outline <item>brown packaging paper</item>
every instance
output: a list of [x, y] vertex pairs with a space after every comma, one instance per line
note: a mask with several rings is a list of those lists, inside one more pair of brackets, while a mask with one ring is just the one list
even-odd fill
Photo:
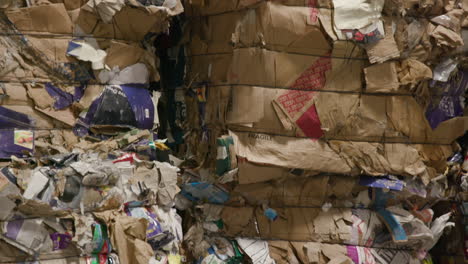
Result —
[[366, 80], [366, 92], [377, 92], [389, 93], [396, 92], [400, 85], [398, 80], [396, 62], [387, 62], [385, 63], [379, 64], [368, 67], [364, 69], [365, 76]]
[[243, 157], [252, 162], [268, 164], [290, 168], [299, 168], [313, 171], [317, 171], [348, 174], [353, 170], [348, 165], [344, 163], [340, 156], [335, 153], [325, 142], [320, 141], [314, 141], [308, 138], [296, 138], [262, 134], [250, 132], [238, 132], [230, 131], [230, 135], [234, 138], [235, 150], [238, 156]]
[[146, 241], [146, 232], [148, 223], [146, 219], [142, 218], [133, 218], [117, 211], [105, 211], [105, 212], [93, 214], [100, 220], [108, 224], [109, 232], [111, 243], [117, 252], [118, 252], [120, 263], [126, 263], [147, 264], [154, 255], [154, 252], [151, 247]]
[[15, 9], [6, 11], [6, 14], [9, 20], [15, 25], [17, 29], [23, 32], [51, 33], [62, 34], [71, 34], [73, 25], [63, 3], [58, 4], [55, 4]]

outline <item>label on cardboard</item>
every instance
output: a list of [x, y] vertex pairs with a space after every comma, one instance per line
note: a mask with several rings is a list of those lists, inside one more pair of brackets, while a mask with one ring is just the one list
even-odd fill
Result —
[[32, 149], [33, 148], [34, 136], [32, 131], [24, 130], [15, 130], [14, 133], [14, 144], [17, 145], [30, 149]]
[[278, 97], [275, 101], [285, 113], [307, 137], [314, 138], [320, 138], [323, 134], [319, 117], [315, 106], [313, 102], [317, 90], [323, 88], [326, 82], [326, 74], [331, 68], [331, 57], [321, 57], [298, 78], [290, 87], [290, 89]]

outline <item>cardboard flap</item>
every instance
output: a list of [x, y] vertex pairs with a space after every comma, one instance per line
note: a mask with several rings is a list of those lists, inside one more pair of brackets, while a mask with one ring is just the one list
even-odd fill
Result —
[[228, 106], [227, 118], [226, 122], [229, 124], [236, 124], [254, 123], [259, 121], [264, 115], [264, 102], [263, 89], [259, 87], [245, 86], [234, 86], [231, 91], [231, 101]]
[[246, 161], [242, 159], [238, 159], [238, 166], [239, 170], [238, 175], [239, 184], [246, 184], [262, 182], [271, 180], [284, 178], [288, 176], [288, 169], [286, 168], [270, 166], [257, 164]]
[[168, 24], [166, 17], [154, 16], [143, 10], [126, 6], [113, 16], [113, 23], [109, 24], [103, 23], [97, 15], [87, 10], [81, 9], [75, 23], [75, 35], [92, 35], [96, 38], [112, 38], [120, 40], [137, 41], [141, 41], [148, 32], [159, 32], [166, 28]]
[[298, 138], [278, 136], [263, 134], [244, 132], [236, 132], [230, 131], [230, 135], [233, 136], [236, 152], [238, 156], [243, 157], [252, 162], [268, 164], [290, 168], [298, 168], [316, 171], [323, 171], [335, 173], [350, 173], [351, 169], [348, 165], [344, 163], [340, 156], [333, 151], [326, 143], [319, 140], [315, 141], [307, 138]]
[[313, 24], [308, 23], [308, 19], [311, 14], [313, 8], [305, 7], [289, 7], [273, 2], [268, 2], [259, 7], [258, 17], [260, 18], [263, 37], [267, 46], [271, 46], [274, 50], [309, 54], [313, 54], [318, 56], [327, 53], [330, 49], [330, 45], [322, 32], [318, 23]]
[[[328, 176], [314, 176], [306, 178], [291, 178], [281, 182], [275, 183], [275, 182], [239, 185], [234, 189], [234, 193], [239, 193], [239, 195], [243, 197], [251, 204], [258, 205], [267, 204], [274, 207], [291, 206], [321, 206], [325, 202], [328, 189]], [[281, 170], [278, 167], [277, 170]]]
[[18, 30], [25, 32], [55, 33], [60, 34], [71, 34], [73, 25], [63, 3], [55, 4], [40, 6], [36, 6], [11, 10], [5, 12], [9, 20], [15, 25]]
[[385, 63], [379, 64], [368, 67], [364, 69], [365, 76], [366, 82], [366, 91], [371, 92], [385, 92], [387, 93], [396, 92], [400, 86], [397, 73], [397, 68], [395, 62], [387, 62]]
[[140, 61], [141, 57], [146, 51], [135, 45], [130, 45], [120, 42], [112, 41], [109, 48], [110, 49], [106, 49], [107, 55], [105, 59], [105, 64], [112, 68], [118, 66], [122, 70], [128, 66], [135, 64]]
[[369, 175], [374, 175], [376, 176], [388, 174], [414, 176], [421, 176], [426, 172], [427, 168], [417, 150], [410, 145], [404, 144], [384, 144], [363, 142], [343, 141], [330, 141], [330, 145], [350, 166], [359, 168], [363, 172]]
[[[227, 206], [223, 208], [222, 219], [225, 224], [226, 235], [233, 236], [259, 237], [265, 239], [295, 241], [319, 241], [327, 243], [341, 243], [350, 238], [351, 226], [346, 221], [350, 221], [351, 209], [330, 209], [327, 213], [318, 208], [301, 208], [297, 207], [279, 208], [272, 207], [278, 212], [279, 216], [275, 221], [271, 221], [263, 214], [263, 210], [260, 208], [245, 207], [241, 208]], [[258, 228], [258, 234], [255, 229], [254, 222]], [[239, 218], [234, 215], [242, 215], [245, 217]]]

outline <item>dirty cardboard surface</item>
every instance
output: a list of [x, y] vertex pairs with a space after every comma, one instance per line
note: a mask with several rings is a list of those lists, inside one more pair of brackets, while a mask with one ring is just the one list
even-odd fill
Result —
[[0, 59], [0, 188], [1, 215], [0, 262], [19, 263], [199, 263], [433, 263], [441, 255], [463, 255], [465, 214], [468, 186], [466, 84], [466, 1], [418, 1], [270, 0], [124, 0], [110, 1], [30, 0], [25, 2], [5, 1], [0, 6], [6, 14], [1, 18]]
[[[435, 65], [441, 64], [436, 56], [458, 56], [448, 53], [444, 47], [460, 47], [458, 21], [453, 14], [462, 13], [461, 6], [446, 8], [441, 3], [416, 6], [404, 2], [376, 1], [370, 4], [363, 1], [350, 4], [344, 1], [228, 1], [222, 2], [192, 1], [187, 13], [203, 18], [195, 22], [191, 36], [190, 52], [195, 55], [189, 77], [204, 84], [204, 91], [215, 91], [220, 101], [207, 101], [207, 113], [200, 113], [212, 128], [216, 139], [227, 132], [234, 138], [235, 150], [239, 160], [237, 173], [239, 181], [228, 204], [238, 205], [223, 212], [222, 218], [229, 236], [254, 236], [264, 240], [271, 236], [270, 231], [278, 235], [282, 241], [270, 242], [270, 256], [279, 263], [327, 263], [362, 263], [366, 261], [388, 263], [419, 261], [404, 252], [391, 253], [358, 244], [348, 247], [314, 242], [318, 249], [305, 256], [301, 254], [314, 246], [292, 249], [295, 232], [281, 232], [261, 225], [284, 223], [283, 230], [291, 230], [302, 225], [284, 211], [295, 205], [314, 206], [326, 214], [312, 223], [322, 225], [312, 233], [308, 228], [302, 232], [311, 236], [299, 238], [312, 241], [318, 237], [329, 239], [341, 238], [355, 240], [344, 231], [347, 222], [326, 213], [328, 208], [357, 205], [365, 207], [373, 203], [365, 190], [380, 188], [376, 186], [361, 185], [354, 175], [365, 175], [370, 178], [397, 175], [400, 184], [388, 203], [400, 204], [400, 193], [424, 194], [424, 185], [446, 177], [448, 166], [452, 166], [456, 177], [460, 159], [453, 165], [447, 165], [447, 160], [461, 149], [451, 144], [466, 132], [465, 117], [457, 111], [446, 121], [431, 127], [426, 116], [427, 101], [431, 101], [432, 108], [441, 107], [436, 93], [428, 87], [438, 87], [430, 80], [437, 76], [457, 76], [451, 72], [434, 72]], [[319, 34], [307, 49], [297, 49], [305, 38], [301, 38], [302, 29], [320, 26], [329, 46], [321, 45]], [[455, 9], [446, 17], [454, 20], [443, 22], [438, 18], [429, 22], [413, 18], [429, 7], [433, 8], [431, 15], [435, 17]], [[310, 184], [325, 192], [314, 192], [314, 199], [308, 200], [302, 194], [307, 192]], [[396, 17], [396, 12], [412, 18], [413, 24]], [[354, 219], [372, 219], [377, 217], [358, 213]], [[306, 53], [310, 55], [319, 50], [324, 52], [321, 56], [307, 58]], [[234, 210], [252, 220], [234, 218]], [[385, 230], [389, 224], [380, 222], [378, 230]], [[429, 49], [433, 45], [439, 47], [437, 54]], [[330, 225], [330, 218], [337, 220], [336, 226]], [[299, 17], [306, 16], [306, 27]], [[286, 17], [296, 11], [299, 16]], [[464, 156], [466, 147], [462, 144], [461, 150]], [[332, 235], [323, 230], [334, 230]], [[430, 199], [426, 194], [421, 200]], [[249, 209], [247, 205], [258, 206]], [[264, 26], [264, 21], [272, 22]], [[227, 73], [225, 65], [230, 65]]]

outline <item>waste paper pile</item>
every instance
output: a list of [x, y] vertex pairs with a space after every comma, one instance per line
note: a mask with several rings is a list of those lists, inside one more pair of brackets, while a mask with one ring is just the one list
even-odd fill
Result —
[[0, 0], [0, 47], [2, 51], [0, 77], [0, 263], [68, 264], [247, 263], [259, 264], [288, 263], [368, 264], [463, 263], [468, 257], [468, 112], [465, 104], [468, 90], [468, 0], [31, 0]]
[[158, 136], [157, 130], [160, 126], [157, 108], [161, 96], [159, 62], [155, 49], [155, 42], [163, 42], [162, 36], [168, 35], [173, 18], [183, 12], [182, 4], [179, 0], [164, 1], [110, 0], [90, 1], [43, 1], [30, 0], [26, 1], [2, 1], [0, 46], [2, 51], [0, 97], [0, 157], [3, 161], [0, 166], [1, 244], [0, 263], [165, 263], [180, 260], [180, 246], [183, 237], [182, 220], [174, 208], [176, 195], [180, 190], [177, 183], [179, 160], [169, 155], [169, 142]]
[[[198, 112], [187, 140], [198, 167], [185, 173], [181, 194], [196, 206], [192, 214], [195, 220], [183, 238], [190, 252], [204, 263], [231, 263], [243, 251], [243, 257], [255, 263], [444, 263], [463, 260], [466, 253], [462, 222], [463, 181], [461, 165], [466, 155], [466, 141], [460, 141], [468, 128], [468, 120], [465, 103], [468, 80], [466, 57], [468, 3], [464, 1], [384, 1], [346, 0], [192, 1], [184, 7], [191, 26], [188, 46], [189, 68], [187, 75], [188, 88], [196, 91], [197, 97], [188, 108]], [[444, 233], [450, 243], [436, 247], [438, 254], [430, 253]]]

